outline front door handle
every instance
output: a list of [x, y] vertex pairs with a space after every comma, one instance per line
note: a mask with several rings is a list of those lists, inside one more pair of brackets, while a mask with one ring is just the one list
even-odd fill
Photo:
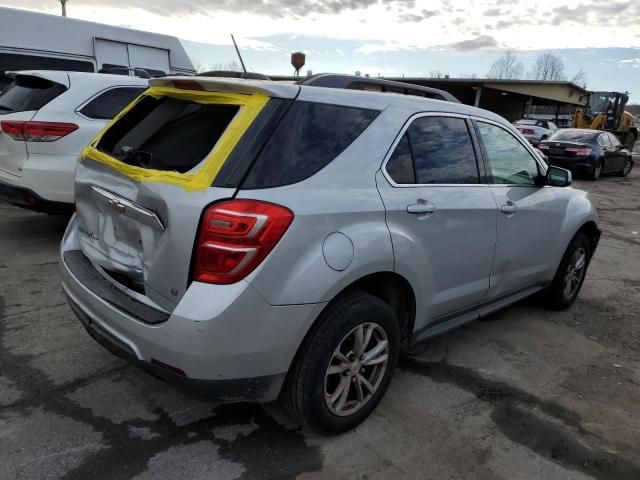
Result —
[[501, 212], [508, 215], [512, 215], [516, 213], [517, 213], [518, 208], [515, 204], [511, 202], [507, 202], [507, 203], [501, 206]]
[[407, 205], [407, 212], [413, 214], [421, 215], [430, 214], [434, 213], [436, 209], [435, 205], [428, 203], [416, 203], [418, 204]]

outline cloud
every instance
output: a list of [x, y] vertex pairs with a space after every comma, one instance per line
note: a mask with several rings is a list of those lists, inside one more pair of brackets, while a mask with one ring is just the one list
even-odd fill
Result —
[[502, 12], [500, 8], [492, 8], [485, 10], [484, 15], [485, 16], [499, 16], [503, 13]]
[[421, 15], [420, 15], [409, 13], [399, 14], [398, 19], [402, 22], [419, 22], [423, 20], [425, 18]]
[[551, 10], [551, 16], [550, 25], [558, 26], [568, 23], [575, 23], [586, 24], [590, 26], [636, 26], [640, 20], [640, 5], [634, 1], [615, 1], [604, 3], [594, 3], [579, 5], [575, 7], [564, 5], [556, 7]]
[[498, 47], [498, 43], [494, 37], [487, 35], [480, 35], [473, 39], [453, 43], [446, 45], [454, 50], [462, 52], [469, 51], [477, 50], [487, 48], [494, 48]]
[[[127, 0], [125, 7], [121, 0], [74, 0], [72, 5], [82, 5], [94, 7], [138, 8], [150, 12], [162, 15], [175, 16], [198, 14], [210, 14], [222, 11], [240, 13], [249, 13], [277, 18], [285, 16], [302, 17], [312, 14], [337, 14], [346, 11], [365, 9], [375, 5], [388, 3], [383, 0], [239, 0], [155, 0], [151, 3], [147, 0]], [[34, 0], [22, 0], [20, 7], [40, 9], [50, 8], [52, 1]], [[393, 0], [390, 5], [397, 9], [402, 8], [414, 9], [416, 0]]]
[[399, 22], [415, 23], [423, 21], [439, 15], [439, 11], [433, 10], [424, 9], [419, 13], [403, 13], [398, 16]]

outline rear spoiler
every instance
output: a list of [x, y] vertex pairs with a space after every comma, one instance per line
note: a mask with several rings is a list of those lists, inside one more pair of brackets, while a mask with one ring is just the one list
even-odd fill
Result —
[[296, 85], [278, 82], [235, 78], [230, 78], [198, 76], [177, 76], [153, 79], [148, 82], [151, 87], [170, 88], [177, 88], [187, 90], [202, 90], [206, 91], [228, 93], [252, 95], [257, 93], [271, 97], [291, 99], [295, 98], [299, 93], [300, 87]]
[[70, 86], [70, 81], [69, 77], [67, 73], [62, 71], [46, 70], [25, 70], [23, 71], [7, 71], [5, 74], [11, 78], [15, 78], [18, 76], [28, 76], [40, 78], [59, 84], [63, 86], [68, 89]]

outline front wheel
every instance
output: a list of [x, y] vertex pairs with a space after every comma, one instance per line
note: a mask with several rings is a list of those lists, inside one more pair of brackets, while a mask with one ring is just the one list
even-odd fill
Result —
[[624, 165], [621, 170], [618, 171], [618, 176], [623, 177], [625, 177], [631, 172], [633, 164], [631, 157], [630, 157], [628, 158], [627, 158]]
[[598, 180], [600, 177], [602, 172], [603, 164], [602, 160], [598, 160], [591, 173], [589, 177], [592, 180]]
[[318, 321], [318, 325], [304, 341], [289, 373], [281, 394], [281, 400], [286, 410], [293, 419], [305, 425], [317, 433], [334, 434], [346, 431], [360, 424], [377, 406], [387, 389], [396, 366], [399, 353], [400, 340], [399, 327], [395, 314], [388, 305], [377, 297], [364, 292], [354, 292], [343, 297], [329, 305]]
[[578, 233], [572, 240], [564, 254], [551, 286], [546, 293], [546, 303], [552, 308], [560, 310], [570, 307], [575, 301], [584, 281], [591, 256], [591, 245], [586, 235], [582, 233]]

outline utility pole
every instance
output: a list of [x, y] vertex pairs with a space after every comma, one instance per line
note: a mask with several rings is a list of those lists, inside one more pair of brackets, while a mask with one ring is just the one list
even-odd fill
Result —
[[66, 4], [68, 0], [60, 0], [62, 11], [62, 16], [64, 17], [68, 16], [66, 14]]

